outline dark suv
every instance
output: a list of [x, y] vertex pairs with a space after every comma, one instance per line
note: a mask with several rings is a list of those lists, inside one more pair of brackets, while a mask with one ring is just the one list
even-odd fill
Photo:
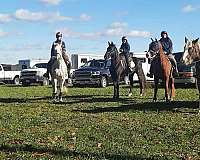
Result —
[[101, 87], [105, 87], [112, 81], [109, 69], [111, 64], [111, 61], [109, 60], [105, 60], [99, 59], [101, 60], [91, 60], [86, 63], [80, 68], [74, 71], [72, 77], [72, 82], [74, 86], [77, 85], [95, 84], [97, 84], [101, 86]]

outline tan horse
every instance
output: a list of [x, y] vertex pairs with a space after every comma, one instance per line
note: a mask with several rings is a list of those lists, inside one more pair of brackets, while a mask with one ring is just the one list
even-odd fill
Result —
[[156, 40], [154, 42], [153, 38], [152, 41], [149, 46], [149, 49], [147, 54], [150, 53], [150, 56], [156, 55], [157, 57], [158, 63], [153, 67], [154, 83], [155, 85], [154, 90], [154, 94], [153, 101], [156, 101], [157, 99], [157, 95], [159, 79], [163, 80], [165, 87], [165, 97], [167, 102], [170, 101], [172, 101], [175, 96], [175, 91], [173, 73], [173, 68], [171, 63], [168, 57], [164, 53], [162, 46], [160, 42]]
[[195, 40], [188, 40], [185, 36], [185, 42], [184, 51], [183, 55], [182, 60], [186, 65], [191, 65], [189, 64], [195, 63], [196, 75], [197, 82], [197, 86], [199, 93], [199, 113], [200, 111], [200, 45], [199, 38]]
[[64, 61], [62, 54], [62, 48], [61, 44], [57, 43], [55, 45], [55, 51], [57, 56], [56, 59], [52, 65], [51, 68], [50, 72], [52, 84], [53, 90], [53, 94], [52, 94], [55, 101], [58, 97], [58, 100], [62, 102], [63, 101], [62, 96], [62, 94], [64, 90], [64, 83], [67, 78], [68, 78], [68, 74], [67, 67]]

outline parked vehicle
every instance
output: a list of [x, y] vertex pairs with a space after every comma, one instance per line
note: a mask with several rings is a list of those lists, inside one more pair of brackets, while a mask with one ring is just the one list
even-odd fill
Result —
[[21, 69], [19, 65], [2, 64], [0, 64], [0, 65], [0, 82], [3, 83], [12, 83], [18, 85], [20, 81], [19, 82], [20, 70]]
[[177, 62], [177, 67], [179, 72], [179, 76], [177, 77], [175, 77], [175, 84], [194, 84], [196, 83], [195, 76], [196, 71], [195, 70], [195, 66], [194, 66], [195, 64], [190, 65], [186, 65], [181, 62], [181, 58], [183, 54], [183, 52], [176, 52], [178, 53], [174, 53], [175, 58]]
[[[101, 59], [97, 60], [93, 59], [95, 60], [91, 60], [86, 63], [81, 67], [73, 72], [72, 78], [72, 82], [74, 86], [79, 85], [96, 84], [99, 85], [101, 87], [105, 87], [110, 83], [112, 83], [112, 80], [111, 75], [109, 69], [111, 65], [111, 60], [105, 60]], [[125, 77], [122, 77], [122, 81], [123, 81], [126, 83], [128, 83], [128, 79], [126, 75]]]
[[47, 63], [39, 63], [35, 64], [32, 68], [28, 69], [24, 69], [21, 71], [20, 80], [21, 84], [22, 82], [22, 86], [28, 86], [32, 84], [33, 83], [38, 83], [42, 85], [49, 85], [49, 79], [45, 77], [44, 76], [45, 72], [46, 74], [47, 68]]

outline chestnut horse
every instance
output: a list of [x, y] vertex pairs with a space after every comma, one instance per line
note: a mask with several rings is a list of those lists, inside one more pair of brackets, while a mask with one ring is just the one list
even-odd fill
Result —
[[199, 113], [200, 111], [200, 45], [199, 38], [195, 40], [188, 40], [185, 36], [185, 42], [184, 51], [182, 59], [183, 62], [187, 65], [194, 63], [195, 63], [196, 74], [197, 86], [199, 93]]
[[175, 96], [175, 91], [173, 74], [173, 67], [167, 55], [165, 55], [161, 44], [156, 38], [155, 42], [152, 38], [152, 41], [149, 46], [149, 49], [147, 54], [150, 53], [150, 56], [156, 56], [154, 60], [157, 60], [158, 63], [155, 64], [155, 66], [153, 66], [154, 84], [155, 84], [154, 89], [154, 94], [153, 101], [156, 101], [157, 99], [157, 95], [159, 79], [163, 80], [165, 88], [165, 96], [166, 102], [172, 101]]

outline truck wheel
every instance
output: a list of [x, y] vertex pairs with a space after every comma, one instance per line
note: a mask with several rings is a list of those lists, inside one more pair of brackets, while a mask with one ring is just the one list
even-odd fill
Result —
[[104, 76], [102, 76], [100, 80], [100, 86], [104, 88], [107, 87], [108, 83], [106, 77]]
[[13, 81], [13, 82], [15, 85], [19, 85], [20, 84], [20, 80], [19, 77], [15, 77]]
[[46, 86], [49, 85], [49, 79], [48, 78], [44, 78], [41, 84], [42, 86]]

